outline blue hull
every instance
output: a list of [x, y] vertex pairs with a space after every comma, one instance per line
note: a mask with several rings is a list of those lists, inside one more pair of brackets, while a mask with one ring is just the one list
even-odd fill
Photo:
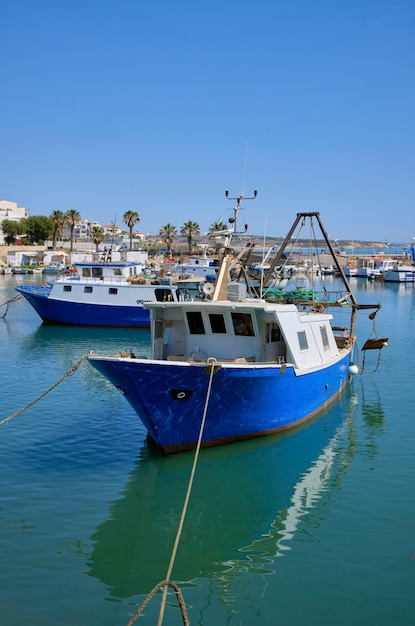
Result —
[[79, 303], [56, 300], [49, 297], [50, 287], [19, 286], [15, 289], [24, 296], [45, 323], [86, 326], [150, 328], [150, 313], [140, 305], [130, 306], [104, 305], [84, 303]]
[[[203, 447], [262, 436], [292, 427], [312, 417], [338, 395], [349, 380], [348, 368], [351, 354], [347, 354], [339, 361], [323, 369], [298, 376], [290, 366], [284, 372], [279, 367], [220, 367], [213, 378], [202, 442]], [[123, 392], [154, 440], [164, 453], [168, 454], [195, 448], [198, 438], [208, 390], [210, 366], [202, 365], [183, 365], [135, 360], [106, 360], [91, 356], [90, 360], [93, 366]]]

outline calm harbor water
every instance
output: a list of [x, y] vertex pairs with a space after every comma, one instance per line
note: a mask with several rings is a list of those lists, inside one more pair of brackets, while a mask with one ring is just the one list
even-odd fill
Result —
[[[358, 300], [383, 303], [376, 321], [378, 335], [391, 337], [377, 372], [358, 375], [336, 404], [307, 426], [278, 436], [202, 451], [172, 576], [182, 589], [191, 624], [203, 626], [232, 625], [330, 626], [415, 625], [415, 420], [412, 364], [415, 351], [415, 287], [354, 281]], [[85, 361], [76, 372], [28, 410], [0, 427], [0, 540], [2, 563], [0, 574], [0, 624], [124, 626], [152, 587], [165, 578], [194, 458], [191, 453], [163, 458], [148, 444], [145, 431], [125, 400]], [[149, 353], [148, 331], [45, 327], [26, 301], [20, 300], [11, 305], [5, 319], [0, 319], [1, 421], [45, 392], [90, 350], [109, 354], [132, 348], [136, 354]], [[0, 276], [0, 305], [13, 296], [16, 282], [36, 281], [36, 277]], [[159, 596], [151, 601], [136, 624], [157, 624]], [[174, 598], [170, 594], [163, 623], [172, 625], [183, 623]], [[357, 332], [361, 346], [373, 328], [366, 312], [359, 312]], [[367, 370], [375, 369], [376, 356], [367, 354]]]

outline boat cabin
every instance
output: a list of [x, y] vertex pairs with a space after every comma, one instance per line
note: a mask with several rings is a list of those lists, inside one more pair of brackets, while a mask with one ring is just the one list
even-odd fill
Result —
[[279, 304], [270, 304], [260, 300], [245, 302], [218, 301], [158, 304], [149, 302], [145, 306], [151, 310], [152, 340], [152, 358], [158, 360], [203, 362], [212, 357], [221, 362], [292, 364], [296, 369], [318, 367], [339, 355], [339, 348], [331, 326], [332, 314], [326, 313], [308, 315], [299, 311], [295, 305]]
[[143, 265], [140, 263], [116, 262], [110, 263], [75, 263], [76, 273], [73, 277], [75, 279], [82, 279], [94, 282], [102, 280], [110, 280], [114, 282], [125, 282], [125, 281], [141, 274], [143, 270]]

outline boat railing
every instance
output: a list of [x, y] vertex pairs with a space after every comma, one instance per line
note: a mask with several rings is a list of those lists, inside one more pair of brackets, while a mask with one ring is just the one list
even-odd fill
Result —
[[81, 281], [90, 284], [99, 284], [103, 283], [108, 284], [127, 284], [127, 280], [125, 276], [107, 276], [95, 277], [75, 276], [71, 276], [64, 280], [69, 281], [73, 281], [77, 282]]
[[345, 300], [345, 298], [348, 294], [347, 290], [325, 291], [318, 291], [301, 289], [292, 291], [277, 290], [277, 291], [270, 289], [262, 295], [268, 302], [283, 303], [292, 303], [301, 306], [312, 306], [316, 304], [320, 304], [330, 306], [344, 306], [348, 304]]

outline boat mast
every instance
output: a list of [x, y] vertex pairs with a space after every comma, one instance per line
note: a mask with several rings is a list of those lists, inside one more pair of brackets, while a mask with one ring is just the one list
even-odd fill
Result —
[[223, 238], [224, 250], [222, 259], [212, 298], [213, 301], [223, 300], [227, 300], [227, 285], [230, 279], [230, 271], [233, 258], [233, 248], [231, 245], [233, 236], [237, 231], [237, 220], [243, 199], [248, 200], [255, 199], [258, 191], [254, 190], [254, 196], [245, 198], [243, 193], [238, 197], [229, 197], [229, 192], [225, 191], [226, 198], [230, 200], [236, 200], [237, 203], [233, 210], [233, 216], [229, 220], [231, 227], [225, 230], [212, 233], [212, 237], [218, 237]]

